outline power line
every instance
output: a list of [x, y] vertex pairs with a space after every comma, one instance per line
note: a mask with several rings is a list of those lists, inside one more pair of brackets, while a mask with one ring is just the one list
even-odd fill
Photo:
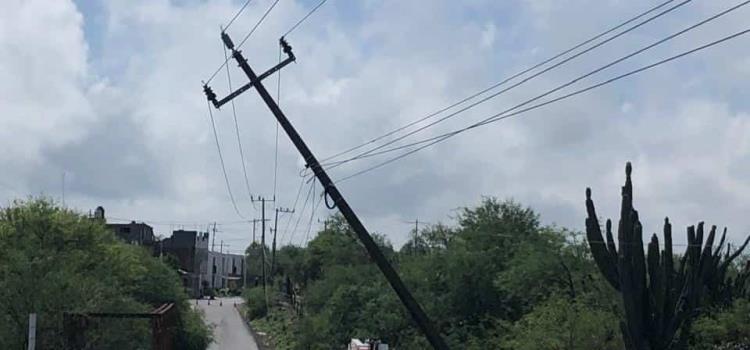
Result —
[[686, 0], [666, 10], [615, 35], [557, 63], [538, 72], [510, 86], [470, 104], [456, 111], [396, 138], [369, 150], [348, 159], [337, 162], [329, 168], [337, 167], [345, 163], [370, 156], [374, 152], [433, 126], [446, 120], [454, 117], [474, 107], [500, 95], [525, 83], [568, 62], [601, 46], [662, 16], [686, 4], [693, 0]]
[[[572, 97], [606, 85], [627, 77], [646, 71], [666, 63], [719, 44], [746, 34], [750, 31], [749, 29], [744, 30], [709, 43], [653, 63], [628, 72], [576, 91], [545, 102], [534, 105], [510, 114], [499, 113], [492, 116], [472, 125], [447, 133], [431, 138], [435, 140], [425, 145], [409, 151], [343, 178], [336, 181], [336, 183], [340, 182], [376, 169], [428, 147], [454, 136], [474, 128], [499, 121], [508, 118]], [[750, 2], [746, 0], [743, 4]]]
[[249, 38], [262, 23], [266, 18], [269, 14], [275, 7], [278, 4], [279, 0], [275, 0], [262, 16], [256, 24], [246, 35], [240, 42], [237, 46], [238, 50]]
[[315, 186], [314, 182], [311, 184], [299, 215], [294, 227], [288, 240], [288, 244], [290, 244], [296, 232], [301, 219], [303, 216], [304, 212], [311, 197], [311, 193], [312, 193]]
[[233, 207], [237, 215], [242, 219], [246, 219], [246, 217], [242, 215], [238, 208], [233, 194], [231, 188], [228, 178], [223, 157], [220, 146], [219, 139], [213, 115], [211, 109], [210, 102], [207, 102], [209, 113], [210, 120], [216, 144], [221, 166], [222, 172], [224, 177], [227, 190]]
[[[195, 220], [191, 221], [183, 220], [154, 220], [139, 218], [128, 218], [108, 216], [106, 218], [107, 222], [111, 220], [116, 221], [131, 222], [133, 221], [146, 223], [152, 225], [184, 225], [188, 226], [203, 225], [208, 221], [213, 221], [211, 220]], [[245, 220], [238, 220], [234, 221], [228, 220], [230, 221], [221, 221], [217, 222], [217, 225], [222, 226], [236, 225], [243, 224], [243, 225], [249, 222]]]
[[282, 35], [282, 37], [286, 37], [290, 34], [299, 26], [306, 20], [324, 4], [327, 0], [323, 0], [319, 3], [313, 8], [301, 19], [286, 32]]
[[239, 16], [245, 9], [250, 3], [253, 0], [247, 0], [244, 4], [236, 13], [228, 23], [224, 26], [224, 30], [228, 30], [228, 29], [232, 24]]
[[[675, 1], [676, 0], [668, 0], [619, 24], [576, 45], [513, 75], [503, 80], [446, 107], [438, 110], [428, 115], [361, 144], [322, 159], [323, 163], [376, 142], [384, 138], [392, 135], [449, 110], [486, 93], [514, 79], [540, 67], [575, 50], [592, 42], [629, 24]], [[692, 0], [688, 0], [680, 3], [600, 43], [552, 67], [545, 70], [547, 71], [557, 66], [596, 48], [647, 23], [672, 11], [682, 6]], [[481, 101], [479, 103], [483, 102], [498, 95], [499, 93]], [[475, 106], [475, 103], [468, 108]]]
[[[238, 123], [235, 104], [234, 99], [230, 101], [231, 105], [237, 140], [242, 167], [247, 193], [254, 208], [256, 208], [253, 200], [253, 195], [250, 187], [247, 173], [244, 153], [241, 141], [241, 138]], [[227, 64], [226, 69], [229, 91], [233, 91], [230, 70]], [[224, 47], [224, 53], [225, 59], [228, 59], [226, 47]]]
[[[750, 1], [746, 1], [735, 6], [723, 11], [695, 24], [633, 52], [623, 57], [611, 62], [592, 71], [546, 92], [503, 111], [496, 115], [504, 114], [524, 106], [541, 98], [558, 91], [579, 81], [585, 78], [617, 64], [623, 61], [650, 49], [663, 43], [673, 39], [687, 32], [703, 25], [746, 5]], [[365, 156], [369, 157], [387, 153], [414, 146], [432, 141], [439, 142], [443, 139], [452, 136], [454, 131], [425, 139], [415, 142], [391, 148]], [[330, 168], [340, 165], [351, 160], [339, 162]], [[434, 143], [425, 146], [429, 146]]]
[[283, 236], [281, 237], [280, 242], [284, 240], [286, 236], [293, 217], [295, 212], [296, 212], [296, 206], [300, 197], [303, 187], [305, 183], [305, 178], [303, 177], [300, 182], [300, 183], [292, 208], [292, 213], [288, 218], [283, 232]]
[[323, 201], [324, 197], [322, 196], [321, 196], [313, 208], [311, 212], [310, 220], [308, 226], [305, 240], [305, 244], [306, 246], [309, 241], [309, 237], [314, 217], [317, 210], [320, 206]]
[[[259, 20], [240, 42], [236, 47], [238, 51], [242, 46], [249, 38], [262, 23], [268, 15], [273, 9], [277, 4], [280, 0], [275, 0], [272, 4], [266, 11]], [[209, 84], [212, 80], [224, 66], [226, 66], [229, 60], [228, 61], [228, 57], [219, 67], [204, 83], [204, 85]]]

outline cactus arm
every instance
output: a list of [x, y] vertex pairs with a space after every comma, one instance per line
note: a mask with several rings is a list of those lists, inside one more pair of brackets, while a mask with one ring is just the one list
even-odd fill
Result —
[[608, 251], [607, 247], [602, 236], [601, 231], [593, 202], [591, 198], [591, 190], [587, 187], [586, 194], [586, 206], [588, 215], [586, 221], [586, 233], [592, 255], [597, 265], [607, 281], [618, 291], [620, 288], [619, 275], [615, 264], [611, 256], [617, 253]]

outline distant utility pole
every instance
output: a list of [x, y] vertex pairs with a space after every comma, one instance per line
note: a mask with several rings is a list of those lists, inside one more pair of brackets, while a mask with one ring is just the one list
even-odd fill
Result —
[[318, 224], [319, 223], [323, 223], [324, 227], [324, 231], [327, 231], [328, 229], [329, 218], [328, 220], [327, 218], [323, 220], [319, 219], [317, 219]]
[[416, 254], [418, 246], [417, 245], [419, 238], [419, 220], [418, 218], [414, 221], [405, 221], [403, 222], [410, 223], [414, 223], [415, 225], [414, 233], [412, 239], [412, 254]]
[[418, 217], [415, 221], [415, 230], [413, 240], [413, 252], [416, 256], [417, 251], [417, 247], [419, 232], [419, 222]]
[[264, 296], [266, 303], [266, 307], [268, 307], [268, 302], [266, 282], [267, 278], [266, 271], [266, 258], [265, 251], [266, 247], [265, 240], [266, 225], [265, 212], [265, 203], [268, 201], [275, 202], [275, 198], [270, 200], [263, 197], [259, 197], [252, 201], [260, 201], [261, 203], [261, 252], [262, 276], [262, 280]]
[[281, 47], [288, 57], [274, 67], [259, 76], [254, 72], [241, 52], [237, 50], [227, 33], [222, 32], [221, 37], [226, 47], [232, 51], [232, 55], [248, 78], [249, 82], [219, 101], [216, 95], [208, 86], [204, 84], [204, 91], [209, 101], [217, 108], [221, 106], [247, 90], [254, 87], [305, 160], [307, 165], [314, 173], [323, 187], [326, 200], [330, 198], [333, 204], [325, 203], [330, 210], [337, 207], [355, 232], [370, 256], [377, 265], [434, 349], [443, 350], [449, 348], [435, 328], [430, 320], [383, 254], [367, 230], [339, 191], [332, 180], [290, 122], [261, 81], [283, 67], [296, 60], [291, 48], [282, 36], [280, 40]]
[[278, 225], [278, 221], [279, 213], [294, 213], [294, 210], [287, 208], [281, 208], [277, 207], [275, 210], [275, 216], [273, 233], [272, 252], [271, 272], [272, 276], [275, 272], [276, 260], [276, 245]]
[[253, 226], [252, 241], [254, 244], [256, 241], [256, 225], [257, 223], [262, 221], [262, 219], [253, 219], [249, 221], [252, 222]]
[[243, 254], [243, 288], [247, 288], [247, 265], [247, 254]]
[[65, 171], [63, 171], [62, 174], [62, 206], [65, 207]]
[[212, 244], [211, 251], [215, 252], [215, 241], [217, 229], [216, 228], [216, 222], [214, 222], [213, 225]]
[[223, 278], [224, 270], [224, 265], [223, 246], [223, 240], [221, 240], [220, 249], [221, 265], [221, 269], [219, 272], [220, 282], [221, 288], [224, 288], [224, 276]]

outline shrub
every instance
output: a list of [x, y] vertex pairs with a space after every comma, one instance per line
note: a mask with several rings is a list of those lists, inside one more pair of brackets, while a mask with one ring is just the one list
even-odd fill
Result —
[[259, 318], [266, 316], [268, 310], [264, 298], [263, 287], [253, 287], [255, 288], [246, 289], [243, 293], [243, 298], [245, 301], [246, 309], [248, 317], [251, 320]]

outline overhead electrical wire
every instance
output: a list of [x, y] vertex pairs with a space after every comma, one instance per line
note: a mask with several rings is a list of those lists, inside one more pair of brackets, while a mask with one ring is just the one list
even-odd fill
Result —
[[257, 29], [263, 22], [269, 14], [275, 7], [278, 4], [279, 0], [275, 0], [262, 16], [252, 29], [251, 29], [239, 43], [236, 48], [239, 49], [249, 38]]
[[235, 14], [228, 23], [224, 26], [224, 30], [228, 30], [228, 29], [232, 24], [240, 15], [250, 3], [253, 0], [247, 0], [244, 4]]
[[303, 17], [286, 32], [282, 35], [282, 37], [286, 37], [290, 34], [296, 29], [315, 12], [328, 0], [322, 0]]
[[[600, 72], [657, 46], [674, 39], [692, 30], [704, 25], [744, 6], [750, 3], [750, 1], [745, 1], [718, 13], [686, 28], [639, 49], [574, 79], [568, 82], [534, 97], [503, 111], [500, 114], [508, 113], [569, 86], [583, 79]], [[436, 136], [408, 144], [395, 147], [378, 152], [360, 156], [358, 159], [387, 153], [414, 146], [442, 138], [445, 134]], [[328, 168], [330, 169], [342, 164], [346, 161], [342, 161]], [[427, 125], [410, 133], [410, 135], [431, 125]], [[452, 115], [449, 115], [432, 123], [439, 122]], [[384, 147], [379, 147], [375, 149], [381, 149]], [[350, 159], [349, 161], [356, 159]]]
[[[322, 164], [330, 169], [352, 161], [370, 156], [373, 153], [399, 141], [467, 111], [523, 84], [537, 77], [563, 65], [573, 60], [610, 42], [615, 39], [667, 14], [692, 1], [693, 0], [686, 0], [651, 17], [632, 26], [627, 29], [612, 36], [590, 47], [521, 80], [501, 90], [487, 96], [464, 107], [427, 124], [373, 148], [349, 158], [343, 160]], [[494, 86], [499, 86], [504, 83], [521, 74], [517, 74], [512, 77], [504, 80]]]
[[292, 208], [292, 214], [288, 216], [287, 222], [281, 238], [280, 241], [284, 241], [284, 239], [286, 236], [290, 225], [294, 215], [296, 211], [296, 207], [305, 183], [305, 178], [303, 177], [300, 182], [300, 183]]
[[[133, 221], [142, 223], [146, 223], [150, 225], [182, 225], [186, 226], [205, 225], [205, 222], [210, 221], [212, 222], [211, 227], [214, 221], [208, 220], [197, 220], [193, 221], [181, 220], [153, 220], [138, 218], [127, 218], [107, 216], [106, 219], [108, 221], [118, 221], [128, 223]], [[248, 220], [240, 220], [234, 221], [231, 220], [227, 221], [216, 221], [217, 226], [226, 226], [243, 225], [248, 224]]]
[[314, 190], [315, 184], [314, 182], [310, 185], [310, 189], [309, 189], [301, 210], [298, 216], [297, 220], [293, 229], [290, 233], [291, 234], [288, 239], [288, 244], [291, 244], [291, 242], [296, 232], [299, 225], [300, 221], [303, 216], [308, 203], [311, 198], [311, 194]]
[[306, 234], [305, 242], [305, 246], [309, 243], [309, 238], [312, 226], [314, 217], [317, 210], [320, 206], [324, 199], [324, 196], [320, 196], [320, 197], [317, 202], [312, 209], [309, 222]]
[[[249, 183], [246, 166], [246, 162], [242, 145], [235, 105], [234, 98], [230, 102], [232, 111], [238, 146], [239, 150], [239, 154], [241, 158], [241, 162], [247, 193], [250, 198], [253, 208], [257, 209]], [[226, 66], [227, 79], [228, 83], [229, 91], [233, 91], [231, 76], [230, 71], [228, 66]], [[224, 54], [225, 58], [228, 58], [226, 48], [224, 48]]]
[[434, 137], [432, 142], [404, 153], [397, 156], [335, 181], [337, 183], [350, 179], [381, 167], [445, 140], [449, 138], [469, 130], [505, 119], [575, 96], [609, 84], [619, 80], [654, 68], [658, 66], [728, 41], [749, 33], [750, 29], [744, 30], [678, 54], [614, 77], [561, 96], [554, 99], [525, 108], [509, 114], [498, 113], [487, 118], [481, 121], [460, 129]]
[[220, 146], [219, 139], [214, 119], [211, 108], [210, 102], [207, 101], [209, 116], [214, 137], [216, 144], [221, 166], [221, 169], [224, 177], [227, 190], [233, 207], [235, 212], [241, 219], [247, 219], [239, 210], [233, 194], [231, 188], [229, 180], [227, 174], [223, 157]]
[[320, 162], [325, 162], [329, 160], [334, 159], [378, 141], [384, 138], [394, 134], [433, 117], [464, 103], [488, 92], [514, 79], [546, 64], [571, 52], [600, 38], [625, 26], [675, 1], [676, 0], [668, 0], [657, 5], [623, 22], [580, 43], [555, 55], [521, 71], [463, 99], [429, 114], [426, 116], [409, 123], [366, 142], [350, 148], [330, 156], [323, 158]]
[[[242, 46], [258, 28], [266, 18], [268, 15], [275, 7], [278, 4], [279, 0], [275, 0], [258, 21], [252, 28], [243, 38], [236, 47], [236, 50], [239, 50]], [[222, 68], [228, 64], [229, 59], [227, 58], [217, 69], [203, 84], [208, 84], [212, 81]]]

